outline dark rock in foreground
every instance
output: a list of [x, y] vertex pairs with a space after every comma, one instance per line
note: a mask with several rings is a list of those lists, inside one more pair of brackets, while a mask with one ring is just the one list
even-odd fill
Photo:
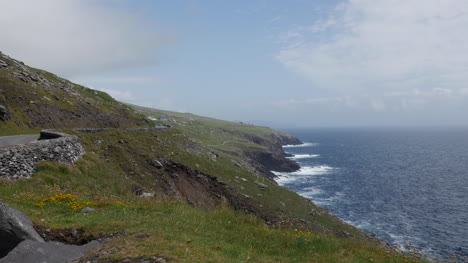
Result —
[[26, 263], [35, 263], [39, 262], [56, 263], [63, 263], [78, 259], [84, 255], [88, 249], [96, 247], [100, 244], [98, 241], [93, 241], [83, 246], [69, 245], [57, 242], [40, 242], [29, 240], [27, 240], [22, 242], [5, 257], [0, 259], [0, 263], [15, 263], [19, 262]]
[[0, 257], [5, 256], [21, 242], [25, 240], [32, 240], [38, 242], [43, 242], [43, 240], [33, 227], [32, 223], [29, 219], [25, 214], [6, 205], [0, 202]]
[[9, 113], [6, 107], [5, 106], [0, 104], [0, 119], [1, 121], [5, 121], [9, 119], [10, 118]]

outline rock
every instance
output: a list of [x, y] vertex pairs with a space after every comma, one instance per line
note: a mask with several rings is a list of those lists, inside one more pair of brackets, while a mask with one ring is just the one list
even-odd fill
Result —
[[309, 212], [309, 215], [313, 216], [313, 214], [314, 216], [316, 212], [315, 209], [311, 209]]
[[222, 185], [226, 185], [226, 183], [224, 181], [220, 180], [218, 180], [218, 183]]
[[39, 81], [40, 80], [36, 77], [38, 76], [32, 75], [29, 76], [31, 80], [35, 82]]
[[0, 120], [3, 120], [4, 121], [9, 119], [9, 113], [6, 107], [5, 106], [0, 104]]
[[85, 213], [97, 211], [95, 210], [97, 209], [89, 207], [85, 207], [80, 211]]
[[0, 61], [0, 68], [2, 67], [6, 67], [9, 65], [7, 63], [1, 60]]
[[148, 164], [159, 169], [163, 168], [163, 165], [158, 160], [150, 159], [151, 160], [147, 160]]
[[22, 242], [5, 257], [0, 259], [0, 263], [16, 263], [14, 262], [31, 263], [43, 262], [52, 263], [63, 263], [78, 259], [84, 255], [88, 249], [96, 247], [100, 245], [98, 241], [93, 241], [83, 246], [69, 245], [57, 242], [40, 242], [29, 240], [27, 240]]
[[155, 195], [155, 193], [145, 192], [144, 191], [141, 195], [141, 197], [146, 198], [154, 197]]
[[21, 76], [18, 75], [17, 77], [22, 81], [25, 83], [28, 83], [28, 81], [25, 77]]
[[27, 216], [23, 213], [10, 207], [7, 205], [0, 202], [0, 257], [3, 257], [20, 243], [25, 240], [31, 240], [39, 242], [43, 242], [43, 240], [33, 227], [31, 222]]
[[263, 189], [261, 190], [264, 190], [268, 188], [268, 186], [260, 182], [256, 181], [255, 180], [255, 184], [261, 188]]
[[247, 182], [249, 181], [245, 178], [240, 178], [243, 182]]

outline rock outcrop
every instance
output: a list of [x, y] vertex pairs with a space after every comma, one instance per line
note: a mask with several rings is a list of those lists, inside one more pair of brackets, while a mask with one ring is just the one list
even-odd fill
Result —
[[9, 119], [9, 114], [8, 110], [5, 106], [0, 104], [0, 121], [4, 121]]
[[[0, 202], [0, 257], [4, 257], [6, 255], [20, 243], [25, 240], [29, 240], [37, 242], [43, 242], [43, 240], [33, 227], [31, 222], [27, 216], [23, 213], [10, 207], [7, 205]], [[15, 261], [18, 262], [23, 262], [21, 261]]]
[[22, 242], [11, 251], [7, 256], [0, 259], [0, 263], [35, 263], [39, 262], [56, 263], [64, 263], [76, 260], [85, 255], [86, 251], [91, 248], [97, 247], [100, 243], [97, 241], [93, 241], [85, 245], [80, 246], [74, 245], [69, 245], [58, 242], [40, 242], [29, 240], [27, 240]]
[[297, 171], [300, 167], [296, 162], [286, 158], [287, 154], [283, 150], [282, 146], [287, 145], [295, 145], [303, 143], [300, 140], [288, 134], [277, 132], [262, 136], [261, 136], [244, 133], [235, 133], [236, 135], [254, 143], [261, 145], [267, 149], [262, 151], [256, 148], [248, 149], [244, 152], [251, 165], [269, 179], [272, 179], [276, 177], [271, 171], [286, 172], [290, 172]]

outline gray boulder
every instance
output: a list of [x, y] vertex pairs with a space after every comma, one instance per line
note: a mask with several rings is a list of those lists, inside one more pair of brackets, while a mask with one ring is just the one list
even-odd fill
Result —
[[7, 255], [7, 256], [0, 259], [0, 263], [15, 263], [19, 262], [24, 263], [35, 263], [39, 262], [44, 263], [63, 263], [78, 259], [84, 255], [88, 249], [96, 247], [100, 245], [98, 241], [93, 241], [83, 246], [69, 245], [57, 242], [40, 242], [29, 240], [27, 240], [22, 242]]
[[148, 164], [159, 169], [163, 168], [163, 165], [157, 160], [149, 159], [151, 160], [147, 160]]
[[39, 242], [43, 242], [43, 240], [33, 227], [31, 222], [27, 216], [23, 213], [10, 207], [7, 205], [0, 202], [0, 258], [6, 255], [14, 248], [20, 243], [25, 240], [31, 240]]
[[267, 189], [269, 187], [265, 184], [257, 181], [255, 181], [255, 184], [261, 188], [263, 190]]

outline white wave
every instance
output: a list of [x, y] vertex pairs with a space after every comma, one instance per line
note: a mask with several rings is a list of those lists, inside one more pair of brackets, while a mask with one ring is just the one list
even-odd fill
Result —
[[321, 166], [307, 166], [301, 167], [298, 171], [289, 173], [272, 171], [272, 172], [279, 177], [275, 179], [277, 183], [281, 185], [290, 184], [299, 181], [303, 181], [310, 177], [311, 176], [316, 175], [320, 175], [329, 173], [334, 170], [336, 169], [334, 168], [329, 166], [323, 165], [319, 165]]
[[320, 145], [317, 143], [302, 143], [304, 144], [296, 145], [284, 145], [283, 148], [291, 148], [304, 147], [308, 147]]
[[341, 199], [345, 195], [341, 192], [338, 192], [334, 194], [336, 195], [326, 198], [315, 198], [317, 199], [312, 198], [313, 201], [318, 205], [326, 207], [332, 205]]
[[300, 191], [298, 191], [298, 194], [306, 198], [312, 198], [323, 193], [323, 191], [321, 189], [313, 187], [307, 187]]
[[315, 154], [297, 154], [291, 157], [287, 157], [288, 159], [295, 160], [299, 159], [316, 158], [320, 156], [321, 155]]
[[346, 223], [356, 227], [357, 228], [365, 230], [371, 230], [375, 228], [371, 223], [363, 221], [356, 221], [344, 220]]
[[298, 171], [290, 173], [290, 174], [295, 175], [318, 175], [330, 173], [331, 171], [335, 170], [335, 168], [325, 165], [320, 165], [318, 166], [307, 166], [301, 167]]
[[387, 233], [391, 238], [393, 243], [398, 246], [400, 250], [404, 251], [408, 251], [407, 246], [410, 243], [414, 243], [415, 237], [406, 236], [393, 234], [391, 233]]

